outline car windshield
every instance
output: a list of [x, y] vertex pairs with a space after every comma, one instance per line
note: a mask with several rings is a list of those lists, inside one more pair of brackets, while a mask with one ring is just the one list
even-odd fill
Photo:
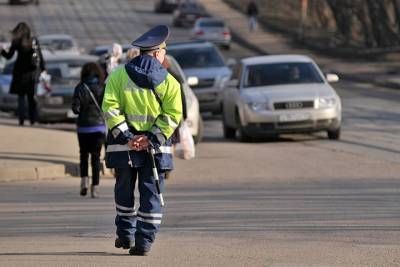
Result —
[[40, 44], [42, 48], [53, 50], [67, 50], [73, 48], [73, 43], [71, 40], [65, 39], [54, 39], [50, 40], [40, 40]]
[[312, 63], [301, 62], [299, 63], [282, 63], [266, 64], [252, 65], [248, 67], [246, 73], [245, 71], [244, 84], [243, 82], [244, 87], [249, 87], [266, 86], [286, 84], [313, 83], [322, 83], [324, 82], [321, 76], [317, 70]]
[[172, 55], [183, 69], [192, 68], [218, 67], [221, 67], [225, 65], [222, 57], [214, 47], [203, 47], [201, 48], [195, 48], [173, 49], [168, 49], [168, 53]]
[[204, 27], [224, 27], [224, 22], [216, 20], [204, 20], [199, 22], [199, 26]]
[[200, 5], [196, 3], [187, 3], [180, 5], [178, 8], [184, 12], [191, 13], [191, 12], [195, 13], [199, 12], [200, 13], [204, 11], [204, 8]]

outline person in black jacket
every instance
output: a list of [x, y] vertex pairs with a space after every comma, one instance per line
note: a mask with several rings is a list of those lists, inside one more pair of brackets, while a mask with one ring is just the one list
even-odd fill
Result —
[[250, 31], [254, 31], [257, 27], [257, 22], [258, 8], [256, 4], [253, 0], [251, 0], [248, 5], [247, 8], [247, 14], [249, 18], [249, 27]]
[[87, 63], [82, 67], [80, 83], [76, 86], [73, 97], [72, 106], [73, 113], [78, 114], [77, 123], [77, 131], [80, 150], [80, 168], [81, 180], [80, 195], [85, 196], [87, 193], [89, 185], [88, 168], [89, 153], [91, 157], [92, 177], [92, 184], [90, 188], [92, 198], [98, 198], [98, 189], [100, 177], [100, 153], [105, 141], [105, 137], [106, 127], [100, 107], [104, 96], [104, 73], [98, 63], [92, 63]]
[[10, 94], [18, 94], [18, 109], [19, 123], [22, 127], [24, 123], [26, 111], [25, 108], [25, 96], [28, 96], [29, 116], [31, 126], [35, 123], [37, 118], [36, 103], [34, 95], [40, 73], [45, 70], [44, 62], [40, 47], [37, 39], [31, 36], [31, 32], [29, 27], [25, 22], [21, 22], [11, 31], [12, 37], [12, 41], [11, 46], [8, 52], [2, 49], [1, 50], [1, 55], [7, 59], [11, 59], [16, 51], [18, 54], [13, 69], [13, 76], [10, 88]]

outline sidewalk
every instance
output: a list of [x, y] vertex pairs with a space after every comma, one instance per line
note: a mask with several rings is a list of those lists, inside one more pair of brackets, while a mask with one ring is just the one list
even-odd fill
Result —
[[26, 126], [22, 127], [17, 125], [17, 119], [9, 117], [1, 112], [0, 117], [0, 182], [16, 180], [34, 180], [63, 177], [68, 175], [79, 176], [79, 151], [78, 144], [75, 132], [71, 131], [65, 131]]
[[222, 0], [199, 0], [212, 16], [221, 18], [229, 25], [233, 35], [234, 40], [246, 47], [260, 54], [304, 54], [310, 56], [321, 67], [324, 72], [332, 72], [337, 74], [343, 79], [360, 82], [371, 83], [377, 85], [391, 88], [400, 89], [400, 62], [385, 62], [347, 61], [343, 59], [329, 57], [307, 49], [301, 49], [292, 45], [290, 40], [282, 35], [270, 31], [260, 26], [257, 31], [251, 33], [248, 29], [248, 23], [246, 15], [232, 8]]

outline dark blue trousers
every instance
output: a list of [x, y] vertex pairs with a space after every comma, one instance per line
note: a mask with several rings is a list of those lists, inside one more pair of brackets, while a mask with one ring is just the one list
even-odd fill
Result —
[[[123, 240], [135, 241], [135, 246], [148, 251], [154, 241], [160, 225], [162, 217], [162, 212], [152, 171], [152, 167], [149, 159], [147, 164], [144, 164], [144, 166], [131, 168], [116, 168], [115, 200], [117, 216], [116, 214], [115, 222], [117, 229], [116, 233], [119, 238]], [[135, 211], [134, 194], [135, 185], [138, 178], [138, 188], [140, 196], [139, 208]], [[164, 178], [164, 173], [159, 173], [160, 185], [162, 191]]]

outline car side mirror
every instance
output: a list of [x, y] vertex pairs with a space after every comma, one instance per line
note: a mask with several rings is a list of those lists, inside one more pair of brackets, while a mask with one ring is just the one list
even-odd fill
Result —
[[197, 77], [193, 76], [191, 76], [187, 78], [187, 82], [189, 86], [194, 86], [198, 85], [199, 81]]
[[330, 83], [338, 82], [339, 80], [339, 76], [336, 74], [335, 74], [330, 73], [326, 74], [326, 80]]

